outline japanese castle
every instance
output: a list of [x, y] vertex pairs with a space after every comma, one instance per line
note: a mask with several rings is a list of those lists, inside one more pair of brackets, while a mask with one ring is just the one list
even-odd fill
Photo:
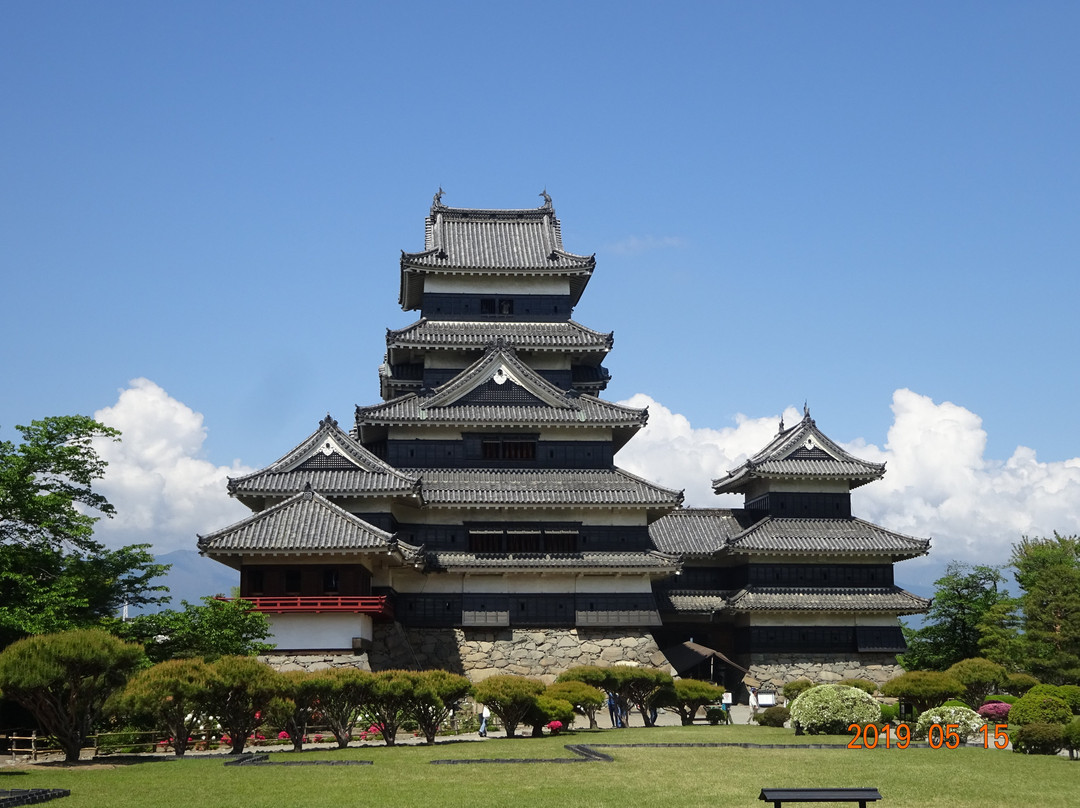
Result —
[[613, 336], [578, 323], [571, 316], [595, 269], [595, 258], [566, 251], [550, 197], [538, 209], [462, 210], [443, 205], [440, 189], [426, 219], [423, 251], [401, 254], [399, 304], [420, 317], [405, 329], [389, 330], [378, 380], [381, 402], [357, 408], [351, 427], [325, 416], [308, 437], [265, 469], [229, 481], [229, 492], [253, 511], [244, 521], [198, 538], [201, 553], [240, 571], [240, 595], [269, 617], [277, 650], [270, 660], [283, 667], [446, 668], [478, 679], [500, 672], [551, 678], [574, 664], [650, 664], [734, 686], [745, 677], [778, 684], [801, 675], [824, 681], [860, 675], [881, 682], [897, 673], [895, 654], [905, 649], [896, 616], [924, 612], [929, 603], [893, 585], [893, 563], [927, 553], [929, 542], [889, 531], [851, 516], [850, 490], [881, 477], [885, 467], [852, 457], [820, 432], [808, 413], [742, 466], [713, 482], [716, 493], [743, 493], [742, 509], [683, 509], [683, 495], [617, 468], [615, 454], [646, 424], [648, 412], [603, 400]]

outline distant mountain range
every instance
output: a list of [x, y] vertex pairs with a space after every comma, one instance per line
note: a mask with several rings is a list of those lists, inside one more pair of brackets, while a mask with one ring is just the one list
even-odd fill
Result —
[[[168, 586], [170, 602], [162, 607], [180, 610], [182, 601], [198, 604], [203, 596], [219, 594], [230, 595], [235, 587], [239, 587], [239, 576], [238, 572], [220, 563], [201, 556], [196, 551], [179, 550], [154, 557], [157, 563], [172, 565], [168, 573], [154, 580], [155, 585]], [[141, 611], [156, 611], [155, 608]]]

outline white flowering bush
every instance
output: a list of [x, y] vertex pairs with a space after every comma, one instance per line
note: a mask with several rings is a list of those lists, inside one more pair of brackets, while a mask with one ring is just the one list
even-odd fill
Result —
[[933, 708], [922, 713], [918, 718], [915, 729], [916, 737], [923, 739], [927, 738], [930, 726], [934, 724], [940, 725], [944, 729], [948, 724], [956, 725], [955, 729], [962, 743], [967, 741], [968, 737], [975, 735], [987, 723], [986, 719], [973, 710], [964, 707], [954, 706]]
[[790, 706], [792, 724], [801, 727], [804, 732], [811, 734], [846, 734], [851, 723], [862, 725], [880, 722], [882, 712], [877, 702], [863, 690], [853, 687], [831, 684], [822, 684], [803, 691]]

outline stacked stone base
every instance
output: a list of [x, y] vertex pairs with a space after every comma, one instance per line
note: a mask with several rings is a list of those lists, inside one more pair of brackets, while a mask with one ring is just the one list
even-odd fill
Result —
[[310, 672], [327, 670], [337, 668], [354, 668], [367, 671], [371, 670], [367, 655], [343, 651], [338, 653], [321, 651], [308, 653], [267, 654], [258, 657], [259, 660], [282, 672], [291, 671], [301, 671]]
[[367, 655], [373, 671], [395, 668], [417, 669], [439, 668], [465, 675], [476, 682], [493, 675], [510, 674], [534, 677], [549, 682], [566, 669], [580, 665], [610, 666], [618, 663], [667, 668], [667, 663], [648, 629], [576, 629], [572, 628], [512, 629], [405, 628], [397, 624], [376, 624], [373, 644]]
[[750, 660], [749, 675], [761, 682], [764, 687], [780, 690], [786, 683], [805, 677], [818, 684], [833, 683], [845, 679], [857, 678], [866, 679], [880, 685], [903, 672], [903, 668], [896, 662], [895, 654], [868, 654], [854, 656], [839, 654], [752, 654]]

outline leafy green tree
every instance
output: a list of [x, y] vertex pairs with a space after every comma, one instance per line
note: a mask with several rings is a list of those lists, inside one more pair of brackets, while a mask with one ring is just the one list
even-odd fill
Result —
[[103, 476], [106, 464], [98, 455], [93, 445], [95, 439], [119, 439], [119, 432], [87, 417], [78, 415], [53, 417], [34, 421], [28, 426], [16, 426], [24, 441], [18, 447], [8, 441], [0, 441], [0, 542], [26, 545], [77, 548], [94, 551], [98, 545], [92, 540], [93, 526], [99, 518], [85, 512], [94, 511], [106, 516], [114, 515], [114, 507], [92, 488], [93, 482]]
[[415, 720], [424, 734], [427, 744], [434, 744], [438, 729], [458, 703], [472, 693], [473, 689], [471, 682], [465, 677], [442, 670], [429, 670], [408, 674], [412, 681], [413, 697], [407, 711], [409, 716]]
[[1026, 650], [1022, 628], [1023, 624], [1020, 612], [1020, 599], [1005, 598], [989, 608], [980, 621], [978, 627], [980, 633], [979, 644], [980, 653], [985, 658], [1002, 666], [1011, 672], [1018, 672], [1025, 664]]
[[63, 750], [67, 762], [77, 762], [82, 748], [102, 714], [106, 700], [126, 682], [146, 661], [141, 646], [125, 642], [100, 630], [75, 630], [66, 632], [30, 637], [13, 643], [0, 653], [0, 693], [27, 708], [48, 732], [55, 737]]
[[268, 666], [251, 657], [243, 656], [224, 656], [209, 665], [211, 672], [209, 682], [207, 708], [210, 714], [218, 720], [230, 740], [232, 754], [241, 754], [248, 738], [260, 725], [262, 715], [268, 708], [273, 698], [278, 695], [279, 684], [276, 672]]
[[279, 673], [279, 695], [272, 700], [268, 710], [268, 715], [271, 722], [288, 732], [294, 751], [302, 751], [304, 738], [313, 715], [318, 708], [319, 682], [316, 675], [305, 671], [288, 671]]
[[981, 565], [971, 566], [954, 561], [947, 566], [945, 575], [935, 581], [936, 590], [926, 624], [918, 630], [903, 626], [909, 650], [897, 658], [906, 670], [944, 670], [960, 660], [979, 656], [980, 624], [987, 612], [996, 604], [1007, 598], [1007, 593], [1000, 589], [1005, 580], [996, 567]]
[[337, 668], [312, 674], [317, 692], [317, 714], [330, 729], [340, 749], [347, 747], [358, 719], [369, 701], [372, 687], [372, 674], [355, 668]]
[[542, 737], [544, 727], [553, 721], [558, 721], [565, 727], [569, 727], [575, 717], [573, 705], [566, 700], [549, 695], [548, 690], [535, 699], [533, 704], [526, 716], [525, 722], [532, 727], [532, 737]]
[[126, 714], [149, 719], [157, 729], [165, 731], [173, 740], [174, 754], [179, 757], [184, 755], [188, 748], [188, 740], [205, 721], [212, 670], [201, 658], [165, 661], [137, 673], [127, 684], [116, 703], [120, 711]]
[[654, 701], [673, 686], [673, 679], [671, 675], [658, 669], [628, 666], [614, 666], [608, 669], [608, 680], [606, 689], [615, 693], [628, 704], [637, 708], [642, 717], [645, 727], [654, 726], [651, 711]]
[[105, 624], [111, 631], [126, 639], [141, 642], [152, 660], [159, 661], [173, 658], [200, 657], [210, 661], [223, 656], [252, 656], [268, 652], [274, 648], [273, 644], [264, 642], [271, 634], [269, 623], [265, 615], [253, 609], [250, 602], [240, 599], [225, 600], [206, 595], [200, 605], [182, 601], [182, 611], [164, 610], [155, 613], [140, 615], [128, 621], [112, 620]]
[[1023, 591], [1020, 600], [1023, 619], [1026, 668], [1044, 681], [1058, 684], [1080, 683], [1080, 537], [1055, 535], [1050, 538], [1025, 538], [1013, 547], [1012, 564], [1016, 570], [1015, 577]]
[[[965, 692], [965, 687], [953, 677], [943, 672], [933, 671], [909, 671], [886, 682], [882, 687], [882, 692], [885, 696], [898, 698], [913, 705], [919, 713], [940, 705], [946, 700], [960, 696]], [[799, 703], [798, 698], [794, 704]]]
[[89, 627], [127, 603], [133, 606], [156, 605], [164, 588], [151, 583], [169, 567], [155, 564], [148, 545], [135, 545], [110, 551], [92, 538], [93, 528], [101, 515], [113, 516], [113, 506], [92, 487], [103, 475], [106, 464], [93, 449], [95, 439], [117, 439], [119, 433], [82, 415], [46, 418], [18, 428], [24, 439], [20, 445], [0, 440], [0, 646], [24, 636]]
[[674, 682], [667, 705], [674, 707], [680, 715], [682, 725], [692, 725], [696, 714], [704, 706], [719, 700], [726, 691], [722, 686], [699, 680], [691, 679], [679, 679]]
[[390, 670], [377, 673], [372, 676], [368, 699], [364, 706], [364, 712], [379, 727], [386, 746], [396, 746], [396, 735], [402, 721], [406, 718], [415, 698], [415, 680], [410, 672], [402, 670]]
[[979, 708], [989, 693], [994, 692], [1006, 683], [1007, 673], [1004, 667], [987, 659], [977, 657], [959, 661], [953, 665], [945, 673], [953, 677], [965, 687], [964, 699], [970, 707]]
[[541, 681], [528, 677], [508, 675], [497, 675], [484, 680], [475, 686], [475, 697], [478, 702], [487, 705], [499, 718], [506, 732], [506, 737], [514, 737], [517, 727], [525, 718], [539, 696], [544, 692], [545, 686]]
[[561, 699], [581, 709], [589, 721], [589, 729], [597, 729], [598, 725], [596, 717], [597, 711], [603, 707], [606, 702], [606, 696], [602, 689], [578, 680], [557, 681], [546, 689], [545, 694], [553, 698]]

